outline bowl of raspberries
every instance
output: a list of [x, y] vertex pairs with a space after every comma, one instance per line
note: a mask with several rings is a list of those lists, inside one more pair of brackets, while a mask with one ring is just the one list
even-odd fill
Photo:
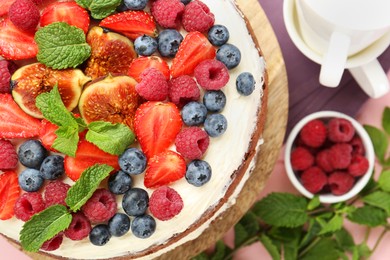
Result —
[[373, 146], [370, 137], [360, 123], [354, 119], [342, 113], [333, 111], [321, 111], [309, 115], [302, 119], [292, 130], [286, 142], [285, 157], [286, 172], [291, 182], [300, 193], [309, 198], [318, 195], [321, 202], [326, 203], [335, 203], [345, 201], [353, 197], [361, 191], [369, 180], [373, 172], [375, 157]]

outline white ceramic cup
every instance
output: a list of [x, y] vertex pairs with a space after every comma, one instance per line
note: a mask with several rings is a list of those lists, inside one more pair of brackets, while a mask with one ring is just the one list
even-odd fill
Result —
[[389, 82], [383, 69], [377, 60], [378, 56], [390, 46], [390, 0], [284, 0], [283, 14], [287, 30], [294, 43], [302, 53], [315, 62], [321, 64], [320, 83], [326, 86], [333, 87], [338, 86], [345, 68], [349, 69], [352, 75], [364, 91], [373, 98], [381, 97], [389, 91]]

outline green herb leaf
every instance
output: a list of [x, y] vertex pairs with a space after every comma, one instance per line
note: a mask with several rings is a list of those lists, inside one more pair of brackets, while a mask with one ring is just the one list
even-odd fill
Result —
[[376, 189], [378, 186], [377, 182], [374, 180], [373, 175], [375, 174], [372, 174], [371, 179], [370, 177], [369, 181], [363, 189], [359, 194], [362, 195], [368, 194], [369, 193]]
[[388, 145], [388, 141], [387, 137], [384, 132], [377, 128], [372, 126], [366, 125], [364, 127], [371, 139], [373, 144], [375, 153], [380, 162], [384, 162], [384, 158], [387, 150]]
[[384, 110], [384, 111], [382, 115], [382, 126], [385, 131], [389, 136], [390, 134], [390, 107], [386, 107]]
[[38, 52], [37, 57], [38, 61], [54, 69], [74, 68], [83, 63], [91, 54], [91, 47], [87, 44], [85, 34], [83, 30], [64, 22], [55, 22], [39, 29], [36, 33], [34, 39], [38, 46]]
[[321, 205], [321, 203], [318, 195], [315, 196], [310, 200], [308, 204], [307, 209], [308, 210], [310, 211], [315, 209]]
[[303, 232], [301, 227], [294, 228], [276, 227], [272, 227], [268, 233], [268, 237], [269, 235], [272, 239], [276, 239], [282, 242], [289, 242], [299, 240], [301, 237]]
[[299, 258], [301, 260], [319, 260], [317, 259], [326, 260], [337, 260], [339, 256], [338, 250], [336, 249], [337, 245], [335, 241], [329, 238], [321, 238], [314, 243], [314, 246], [309, 249], [304, 255]]
[[97, 122], [93, 122], [88, 125], [89, 130], [86, 135], [86, 140], [90, 141], [96, 145], [102, 150], [106, 152], [111, 154], [118, 155], [122, 154], [127, 147], [135, 141], [135, 136], [131, 130], [127, 126], [123, 124], [113, 124], [108, 122], [98, 121]]
[[70, 156], [75, 157], [76, 152], [77, 150], [79, 138], [79, 135], [78, 130], [72, 127], [59, 127], [61, 128], [57, 129], [55, 133], [57, 136], [53, 144], [53, 148], [57, 150], [58, 151]]
[[390, 215], [390, 193], [382, 191], [377, 191], [375, 192], [370, 194], [364, 197], [363, 196], [363, 201], [368, 204], [382, 209], [386, 211], [389, 217]]
[[221, 260], [225, 259], [226, 251], [227, 248], [223, 241], [219, 240], [216, 244], [216, 247], [215, 252], [211, 259], [214, 260]]
[[71, 224], [72, 217], [65, 206], [61, 205], [56, 205], [50, 207], [39, 213], [35, 215], [28, 221], [24, 224], [22, 229], [20, 235], [21, 244], [24, 250], [32, 252], [37, 252], [40, 248], [44, 242], [54, 237], [55, 235], [64, 230]]
[[385, 211], [381, 209], [372, 206], [366, 205], [365, 206], [358, 208], [347, 216], [349, 220], [355, 223], [372, 227], [380, 226], [381, 225], [385, 225], [387, 222], [387, 215]]
[[253, 212], [249, 211], [244, 215], [234, 228], [235, 228], [235, 247], [239, 247], [240, 246], [247, 240], [252, 237], [256, 236], [260, 229], [260, 226], [257, 220], [256, 216]]
[[261, 200], [262, 201], [257, 202], [253, 209], [254, 213], [261, 218], [268, 224], [273, 225], [279, 227], [297, 227], [303, 225], [307, 221], [308, 217], [306, 210], [308, 204], [306, 199], [302, 197], [287, 193], [271, 193], [271, 194]]
[[281, 256], [279, 251], [278, 248], [268, 236], [263, 233], [263, 234], [260, 235], [259, 239], [262, 243], [271, 256], [273, 260], [277, 260], [281, 259]]
[[82, 173], [79, 179], [68, 191], [65, 201], [72, 211], [74, 212], [80, 209], [85, 203], [93, 194], [100, 184], [102, 180], [109, 176], [109, 174], [114, 168], [108, 165], [102, 165], [96, 164], [88, 168]]
[[77, 3], [84, 8], [85, 8], [91, 11], [91, 16], [96, 19], [102, 19], [115, 12], [116, 8], [120, 5], [121, 1], [122, 0], [76, 0]]
[[339, 247], [343, 249], [344, 250], [352, 251], [355, 246], [354, 240], [353, 239], [350, 233], [344, 228], [341, 229], [335, 232], [334, 237], [335, 235], [335, 239]]
[[371, 254], [372, 253], [370, 249], [367, 244], [363, 243], [365, 244], [360, 244], [355, 247], [354, 246], [352, 259], [355, 260], [367, 259]]
[[343, 225], [343, 219], [342, 215], [336, 214], [330, 219], [330, 221], [325, 224], [322, 228], [322, 229], [319, 234], [320, 235], [325, 234], [330, 232], [334, 232], [341, 229]]
[[307, 231], [305, 235], [301, 241], [299, 245], [299, 247], [300, 249], [305, 247], [309, 244], [315, 239], [322, 228], [318, 221], [316, 219], [312, 218], [311, 218], [309, 220], [309, 225], [307, 229]]
[[390, 170], [385, 170], [387, 171], [383, 171], [379, 177], [378, 182], [379, 187], [380, 187], [383, 191], [390, 192]]

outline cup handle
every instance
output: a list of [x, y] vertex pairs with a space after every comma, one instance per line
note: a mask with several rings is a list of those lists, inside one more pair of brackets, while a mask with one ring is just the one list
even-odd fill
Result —
[[341, 80], [343, 74], [347, 59], [348, 55], [348, 51], [350, 44], [350, 37], [342, 33], [338, 32], [333, 32], [330, 38], [328, 49], [323, 59], [321, 68], [320, 73], [320, 78], [319, 80], [322, 85], [329, 87], [337, 87]]
[[377, 59], [376, 59], [368, 63], [359, 67], [349, 68], [349, 70], [352, 75], [357, 82], [365, 92], [368, 95], [373, 98], [378, 98], [384, 95], [388, 92], [390, 88], [389, 84], [389, 80], [386, 74]]

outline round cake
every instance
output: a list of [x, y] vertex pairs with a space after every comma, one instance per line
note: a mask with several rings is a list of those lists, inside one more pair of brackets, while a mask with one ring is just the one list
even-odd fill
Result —
[[[179, 31], [185, 41], [186, 35], [198, 33], [208, 38], [209, 27], [216, 25], [224, 25], [231, 35], [226, 43], [239, 48], [241, 59], [237, 66], [228, 69], [229, 78], [226, 84], [218, 89], [222, 91], [226, 97], [226, 106], [220, 111], [206, 113], [223, 115], [227, 122], [226, 132], [217, 136], [207, 130], [209, 143], [206, 151], [195, 159], [207, 162], [211, 169], [211, 178], [201, 185], [194, 185], [188, 182], [189, 177], [183, 177], [163, 185], [174, 190], [181, 198], [182, 208], [168, 219], [162, 219], [148, 208], [144, 214], [152, 217], [155, 222], [155, 229], [151, 235], [146, 238], [139, 238], [130, 231], [120, 237], [110, 236], [109, 241], [100, 246], [94, 245], [88, 237], [75, 241], [64, 236], [60, 247], [51, 251], [40, 250], [38, 254], [44, 254], [54, 258], [85, 259], [150, 259], [160, 256], [181, 245], [198, 237], [225, 211], [232, 206], [255, 165], [254, 159], [264, 140], [261, 137], [265, 121], [267, 90], [267, 77], [264, 59], [249, 24], [233, 0], [193, 0], [197, 3], [202, 2], [202, 10], [210, 15], [213, 21], [206, 31], [199, 32], [194, 29], [187, 29], [192, 26], [190, 22], [184, 22], [186, 9], [189, 4], [185, 5], [182, 17], [183, 28], [180, 23]], [[86, 93], [103, 77], [120, 77], [131, 78], [116, 71], [105, 71], [94, 74], [95, 70], [92, 59], [98, 59], [106, 54], [100, 54], [90, 57], [82, 64], [76, 66], [85, 73], [81, 86]], [[0, 220], [0, 233], [12, 240], [20, 244], [20, 233], [25, 222], [14, 216], [5, 220]], [[159, 50], [151, 54], [160, 58], [168, 64], [171, 74], [166, 78], [171, 80], [185, 74], [195, 78], [199, 84], [201, 76], [194, 76], [193, 69], [190, 73], [182, 72], [177, 64], [176, 57], [161, 57]], [[137, 188], [146, 191], [150, 198], [159, 187], [145, 183], [145, 173], [131, 175], [132, 180], [131, 189]], [[238, 77], [244, 73], [252, 75], [254, 80], [254, 89], [250, 93], [237, 89]], [[137, 112], [134, 111], [136, 124], [127, 124], [136, 134], [136, 141], [129, 146], [140, 150], [145, 147], [139, 143], [144, 129], [137, 131], [137, 126], [144, 124], [137, 121]], [[149, 14], [159, 16], [159, 8], [152, 6], [158, 2], [176, 2], [167, 0], [150, 1], [143, 10]], [[125, 213], [122, 204], [124, 195], [115, 195], [117, 213]], [[156, 20], [158, 34], [164, 30], [166, 20], [160, 17], [152, 17]], [[137, 101], [138, 109], [148, 103], [156, 102], [148, 99], [148, 92]], [[0, 137], [9, 139], [17, 151], [26, 139]], [[66, 173], [58, 179], [72, 186], [77, 182]], [[192, 127], [186, 124], [182, 104], [178, 104], [177, 108], [182, 115], [184, 122], [181, 127], [181, 131]], [[87, 121], [82, 106], [78, 103], [78, 107], [68, 109], [81, 114], [82, 118]], [[179, 149], [171, 139], [168, 150], [180, 155]], [[211, 89], [198, 86], [201, 92], [197, 103], [202, 103], [204, 94]], [[97, 22], [103, 34], [116, 30]], [[99, 189], [108, 190], [108, 177], [99, 184]], [[120, 31], [121, 37], [125, 37], [133, 44], [136, 38]], [[27, 168], [19, 163], [14, 170], [18, 175]], [[141, 74], [141, 79], [130, 79], [137, 90], [143, 79]], [[36, 59], [22, 60], [19, 65], [36, 64]], [[43, 193], [50, 180], [45, 180], [38, 193]], [[172, 104], [172, 96], [158, 102]], [[149, 164], [155, 154], [150, 155], [144, 150]], [[7, 40], [0, 32], [0, 45]], [[183, 161], [187, 164], [187, 169], [192, 160], [184, 157]], [[222, 46], [212, 46], [217, 54]], [[4, 47], [0, 52], [5, 59], [11, 59], [4, 54]], [[92, 228], [98, 224], [108, 224], [92, 221]], [[128, 71], [130, 64], [125, 64], [125, 70]], [[90, 26], [89, 32], [98, 28]], [[135, 216], [130, 216], [130, 221], [134, 222]], [[18, 71], [10, 79], [14, 79], [18, 75]], [[198, 128], [202, 129], [207, 128], [202, 124]], [[27, 193], [22, 188], [20, 195]], [[120, 58], [116, 57], [116, 62], [121, 63]], [[15, 79], [11, 84], [15, 90]], [[3, 25], [8, 19], [5, 14]], [[153, 166], [147, 165], [146, 172]], [[41, 4], [41, 14], [45, 6]], [[12, 93], [17, 102], [18, 96]], [[27, 139], [40, 139], [38, 136]], [[89, 45], [95, 44], [88, 41], [88, 32], [87, 41]], [[138, 115], [139, 121], [142, 121], [142, 116]], [[175, 5], [170, 9], [175, 9], [179, 5]], [[230, 65], [221, 61], [226, 67]], [[137, 54], [130, 58], [136, 59]], [[105, 115], [101, 120], [108, 119]], [[3, 170], [3, 174], [9, 170]], [[152, 144], [158, 146], [157, 142]], [[52, 154], [63, 154], [50, 152]]]

